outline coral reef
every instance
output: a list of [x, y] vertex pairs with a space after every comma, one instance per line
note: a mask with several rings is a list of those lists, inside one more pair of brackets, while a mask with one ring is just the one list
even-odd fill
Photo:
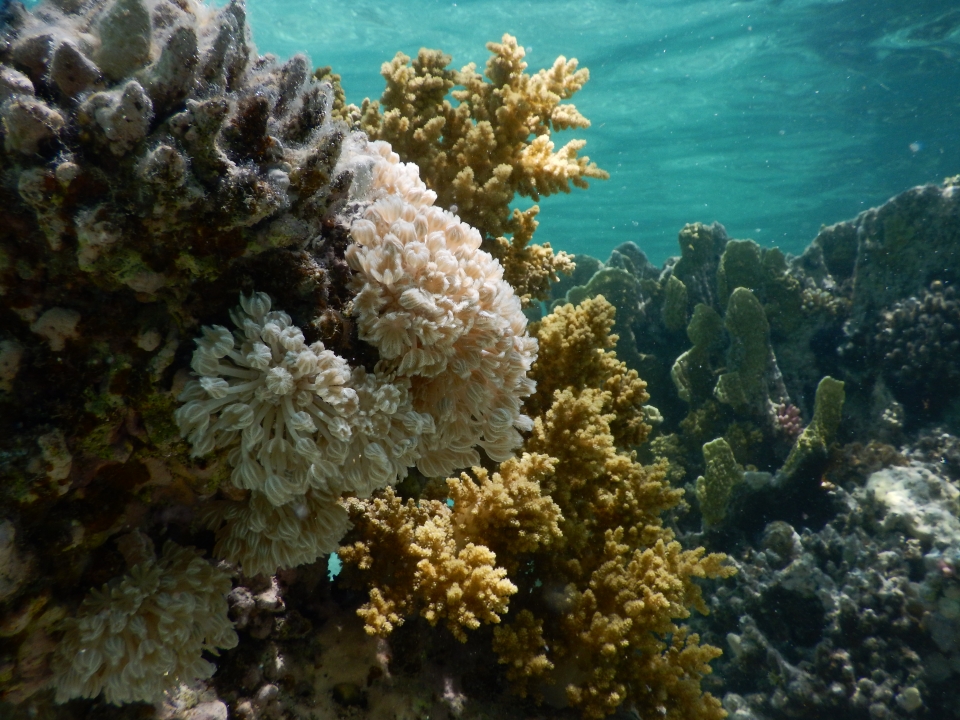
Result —
[[[302, 54], [284, 63], [255, 53], [240, 0], [219, 8], [192, 1], [99, 0], [86, 4], [44, 2], [32, 11], [14, 6], [0, 44], [3, 138], [0, 237], [0, 397], [3, 432], [0, 450], [5, 537], [18, 540], [5, 554], [0, 684], [4, 699], [20, 704], [48, 683], [51, 650], [65, 633], [86, 589], [112, 580], [124, 586], [118, 535], [135, 527], [156, 541], [170, 536], [228, 559], [250, 576], [311, 562], [333, 550], [349, 524], [343, 495], [366, 496], [405, 477], [413, 465], [438, 475], [481, 460], [509, 458], [530, 425], [520, 405], [534, 387], [525, 375], [537, 353], [517, 296], [504, 280], [501, 266], [480, 248], [480, 233], [433, 204], [435, 196], [384, 142], [373, 144], [335, 118], [334, 76], [310, 69]], [[81, 680], [64, 680], [65, 696], [110, 689], [108, 701], [155, 700], [155, 686], [123, 694], [92, 664]], [[193, 664], [183, 678], [208, 676], [212, 666]], [[84, 654], [85, 635], [60, 642]], [[200, 334], [189, 378], [190, 339]], [[412, 329], [405, 342], [395, 332], [406, 322]]]
[[[669, 459], [671, 482], [688, 492], [671, 513], [682, 541], [733, 555], [740, 574], [724, 582], [708, 603], [713, 614], [688, 620], [690, 631], [731, 650], [702, 687], [724, 697], [724, 709], [739, 719], [953, 717], [956, 641], [955, 536], [957, 395], [951, 352], [957, 248], [955, 181], [909, 191], [847, 223], [825, 227], [801, 256], [791, 257], [749, 241], [731, 240], [720, 225], [686, 225], [679, 234], [681, 255], [655, 269], [632, 243], [618, 247], [604, 264], [590, 258], [590, 271], [553, 288], [554, 306], [608, 292], [627, 308], [625, 325], [617, 325], [617, 354], [646, 379], [660, 421], [638, 453], [643, 460]], [[545, 631], [531, 616], [519, 625], [512, 647], [522, 669]], [[916, 258], [916, 242], [935, 250]], [[901, 443], [899, 451], [876, 441]]]
[[588, 79], [572, 60], [530, 75], [514, 37], [493, 44], [484, 75], [430, 49], [383, 65], [387, 88], [380, 102], [349, 106], [332, 68], [256, 54], [241, 0], [217, 8], [192, 0], [43, 0], [30, 10], [12, 3], [0, 28], [0, 576], [0, 715], [16, 718], [158, 717], [162, 720], [272, 720], [301, 717], [530, 717], [543, 702], [558, 716], [855, 720], [957, 717], [960, 656], [960, 457], [957, 355], [957, 180], [911, 190], [847, 222], [825, 227], [799, 258], [728, 236], [720, 224], [689, 223], [678, 233], [680, 255], [657, 269], [632, 242], [617, 247], [605, 262], [532, 244], [539, 208], [510, 209], [517, 194], [534, 200], [606, 177], [574, 140], [557, 150], [552, 133], [589, 126], [569, 101]]
[[490, 252], [504, 264], [505, 277], [523, 298], [545, 298], [558, 272], [569, 272], [573, 266], [567, 253], [554, 253], [548, 245], [531, 245], [539, 207], [509, 211], [515, 193], [538, 201], [540, 197], [587, 186], [587, 178], [604, 179], [609, 175], [579, 153], [586, 141], [577, 138], [555, 151], [551, 132], [588, 127], [590, 122], [567, 101], [587, 83], [589, 71], [577, 68], [577, 61], [559, 57], [550, 68], [528, 76], [523, 49], [511, 35], [504, 35], [501, 42], [486, 45], [492, 54], [482, 76], [471, 63], [458, 71], [448, 67], [451, 58], [437, 50], [422, 49], [414, 61], [400, 53], [380, 70], [388, 84], [379, 103], [366, 100], [359, 111], [361, 128], [373, 139], [387, 140], [404, 161], [417, 163], [427, 186], [437, 194], [437, 205], [452, 210], [483, 233]]
[[878, 353], [882, 356], [883, 376], [898, 400], [914, 412], [940, 411], [960, 389], [960, 367], [956, 364], [960, 353], [960, 302], [952, 285], [946, 287], [941, 280], [936, 280], [921, 295], [908, 297], [882, 312], [874, 339]]
[[723, 702], [733, 717], [778, 719], [798, 716], [825, 718], [864, 718], [953, 717], [955, 694], [947, 685], [953, 673], [949, 658], [956, 657], [957, 642], [955, 561], [958, 534], [956, 486], [936, 474], [937, 464], [909, 463], [894, 451], [881, 452], [856, 450], [829, 475], [838, 512], [823, 528], [798, 531], [779, 520], [768, 525], [761, 543], [738, 556], [736, 585], [720, 589], [711, 605], [719, 633], [726, 626], [729, 652], [719, 663], [729, 691]]

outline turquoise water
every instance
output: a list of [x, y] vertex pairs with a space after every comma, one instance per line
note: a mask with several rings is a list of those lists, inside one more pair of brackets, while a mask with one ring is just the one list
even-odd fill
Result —
[[560, 248], [604, 258], [614, 246], [632, 239], [657, 263], [677, 251], [676, 233], [685, 222], [719, 220], [732, 236], [800, 252], [822, 225], [847, 219], [913, 185], [960, 173], [960, 6], [949, 0], [758, 0], [754, 2], [667, 0], [516, 1], [360, 0], [344, 5], [330, 0], [248, 0], [248, 10], [258, 50], [286, 56], [303, 50], [316, 65], [330, 65], [341, 75], [350, 102], [381, 94], [380, 65], [400, 50], [413, 56], [420, 46], [440, 48], [452, 55], [455, 66], [486, 61], [485, 43], [509, 31], [526, 47], [531, 71], [550, 65], [558, 54], [576, 58], [591, 71], [591, 80], [574, 102], [592, 120], [586, 153], [611, 173], [610, 181], [593, 183], [591, 189], [544, 200], [538, 239]]
[[439, 48], [452, 55], [454, 65], [486, 62], [485, 43], [510, 32], [525, 46], [531, 71], [550, 65], [559, 54], [576, 58], [591, 71], [591, 81], [573, 100], [594, 126], [578, 134], [589, 141], [585, 152], [612, 175], [608, 182], [594, 182], [589, 191], [544, 199], [538, 238], [560, 248], [604, 258], [620, 242], [635, 240], [656, 263], [677, 252], [676, 233], [687, 221], [722, 222], [730, 234], [799, 253], [821, 226], [852, 217], [907, 188], [960, 172], [960, 4], [949, 0], [757, 0], [750, 2], [671, 0], [508, 1], [502, 0], [401, 0], [354, 0], [345, 12], [335, 0], [247, 0], [257, 49], [284, 57], [306, 51], [315, 65], [330, 65], [341, 75], [350, 102], [381, 95], [380, 65], [400, 50], [413, 56], [421, 46]]

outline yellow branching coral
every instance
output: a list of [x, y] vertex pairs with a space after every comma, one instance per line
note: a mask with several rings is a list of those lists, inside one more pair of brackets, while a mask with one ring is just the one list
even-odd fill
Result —
[[498, 623], [517, 587], [507, 578], [505, 569], [495, 566], [495, 554], [486, 547], [472, 543], [457, 547], [448, 506], [440, 501], [404, 502], [389, 487], [381, 496], [369, 501], [349, 501], [361, 540], [341, 547], [339, 553], [342, 561], [361, 570], [373, 570], [382, 581], [371, 589], [369, 601], [358, 610], [370, 634], [387, 635], [407, 617], [418, 613], [434, 625], [443, 618], [452, 633], [462, 641], [466, 640], [465, 629], [475, 629], [483, 622]]
[[[532, 552], [560, 537], [560, 512], [552, 500], [541, 493], [540, 482], [554, 471], [554, 461], [546, 456], [525, 454], [502, 463], [499, 472], [491, 475], [483, 468], [474, 468], [475, 479], [465, 473], [458, 479], [446, 480], [452, 507], [445, 502], [426, 500], [403, 502], [390, 488], [375, 499], [349, 501], [355, 528], [339, 551], [348, 581], [370, 585], [370, 600], [359, 610], [371, 634], [387, 635], [406, 618], [418, 613], [433, 624], [445, 617], [447, 626], [460, 641], [466, 641], [465, 629], [476, 629], [481, 622], [498, 623], [517, 587], [505, 576], [516, 571], [515, 559], [523, 552]], [[508, 559], [497, 567], [498, 553]]]
[[[589, 718], [602, 718], [628, 700], [642, 716], [707, 720], [725, 716], [717, 699], [700, 691], [700, 680], [720, 651], [700, 643], [678, 623], [689, 616], [690, 608], [707, 611], [694, 578], [722, 578], [732, 573], [723, 555], [684, 550], [661, 520], [662, 513], [678, 503], [683, 493], [666, 483], [666, 463], [643, 467], [623, 445], [624, 437], [645, 437], [646, 429], [638, 430], [645, 396], [642, 383], [634, 376], [611, 384], [611, 378], [625, 378], [625, 369], [608, 349], [613, 343], [608, 334], [613, 321], [613, 308], [600, 297], [575, 307], [565, 306], [546, 318], [539, 327], [540, 355], [532, 373], [538, 380], [538, 391], [530, 403], [540, 403], [533, 431], [523, 449], [555, 458], [555, 471], [541, 485], [562, 512], [561, 537], [550, 544], [549, 551], [527, 556], [527, 571], [520, 579], [513, 612], [495, 631], [495, 647], [517, 692], [540, 694], [549, 683], [564, 678], [563, 697]], [[623, 415], [634, 420], [633, 431], [614, 433], [613, 426]]]
[[[551, 131], [588, 127], [590, 122], [566, 101], [585, 85], [590, 73], [577, 67], [577, 61], [559, 57], [551, 68], [527, 75], [523, 49], [511, 35], [504, 35], [501, 43], [488, 43], [492, 55], [482, 76], [471, 63], [458, 71], [448, 68], [451, 58], [437, 50], [421, 49], [415, 61], [401, 53], [381, 68], [388, 85], [379, 103], [365, 101], [361, 110], [361, 127], [371, 138], [387, 140], [404, 160], [419, 164], [424, 182], [437, 193], [439, 206], [453, 209], [490, 239], [490, 251], [504, 263], [506, 277], [522, 297], [545, 297], [551, 279], [573, 267], [566, 253], [554, 254], [548, 245], [529, 245], [536, 223], [537, 207], [511, 213], [509, 206], [516, 192], [537, 201], [542, 196], [587, 187], [587, 178], [606, 179], [608, 174], [579, 154], [586, 141], [575, 138], [557, 151], [551, 138]], [[447, 98], [448, 92], [457, 103], [455, 107]]]
[[[723, 576], [722, 555], [704, 556], [703, 548], [685, 552], [677, 542], [658, 541], [651, 547], [637, 548], [635, 540], [624, 541], [624, 529], [605, 530], [603, 560], [591, 574], [585, 590], [571, 588], [568, 595], [569, 607], [558, 626], [576, 638], [580, 682], [569, 683], [565, 689], [569, 703], [582, 708], [586, 717], [600, 718], [614, 711], [628, 697], [642, 717], [664, 717], [679, 720], [691, 718], [719, 718], [725, 716], [715, 700], [703, 698], [694, 679], [709, 672], [708, 662], [721, 654], [719, 650], [709, 646], [699, 647], [697, 635], [688, 635], [673, 621], [688, 617], [690, 605], [705, 613], [706, 609], [697, 586], [689, 578]], [[676, 665], [675, 650], [686, 653], [685, 660], [693, 662], [692, 672]], [[691, 714], [690, 701], [698, 712]], [[692, 685], [697, 692], [687, 692]]]
[[[399, 501], [390, 490], [371, 501], [354, 501], [356, 526], [352, 545], [340, 549], [350, 575], [356, 582], [366, 570], [371, 599], [361, 610], [370, 631], [385, 634], [416, 611], [434, 622], [442, 615], [460, 640], [481, 621], [496, 622], [493, 645], [516, 692], [544, 697], [551, 684], [561, 683], [549, 700], [576, 706], [586, 718], [600, 719], [627, 702], [643, 716], [682, 720], [718, 720], [726, 715], [717, 699], [701, 691], [700, 682], [720, 650], [700, 643], [682, 624], [692, 610], [707, 612], [697, 580], [732, 575], [723, 555], [684, 549], [660, 519], [683, 495], [666, 481], [667, 463], [642, 466], [629, 448], [645, 439], [647, 428], [642, 422], [645, 385], [610, 352], [614, 308], [600, 296], [579, 305], [560, 308], [537, 327], [541, 352], [532, 372], [539, 385], [526, 407], [535, 417], [522, 457], [502, 463], [497, 474], [474, 468], [474, 474], [446, 480], [450, 505], [437, 500]], [[505, 615], [507, 595], [486, 594], [488, 616], [439, 601], [446, 586], [457, 602], [470, 595], [462, 589], [466, 570], [444, 565], [469, 547], [471, 553], [510, 573], [480, 576], [512, 585], [509, 615]]]
[[237, 646], [237, 636], [228, 617], [226, 595], [231, 586], [229, 576], [211, 565], [192, 550], [167, 541], [159, 560], [150, 558], [134, 566], [129, 574], [99, 590], [91, 590], [81, 605], [77, 617], [66, 622], [65, 635], [58, 646], [53, 666], [57, 703], [80, 697], [92, 698], [103, 692], [106, 701], [115, 704], [159, 700], [167, 689], [212, 676], [215, 667], [201, 656], [203, 652], [217, 653], [217, 648], [228, 649]]
[[555, 391], [570, 388], [596, 387], [611, 393], [609, 412], [613, 413], [610, 423], [616, 446], [625, 447], [642, 444], [650, 428], [644, 423], [643, 403], [647, 402], [646, 383], [611, 351], [619, 338], [611, 333], [617, 310], [601, 294], [574, 307], [571, 303], [560, 307], [531, 329], [544, 349], [530, 374], [537, 384], [536, 393], [527, 400], [526, 407], [531, 416], [542, 415], [553, 404]]
[[476, 480], [467, 473], [462, 473], [459, 479], [447, 479], [449, 496], [453, 503], [452, 522], [456, 538], [462, 543], [484, 539], [485, 545], [495, 552], [500, 563], [511, 574], [516, 574], [518, 557], [548, 545], [561, 536], [559, 522], [563, 519], [557, 506], [548, 495], [543, 494], [541, 485], [554, 473], [556, 460], [545, 455], [524, 453], [521, 458], [514, 458], [504, 462], [492, 476], [483, 468], [473, 468]]

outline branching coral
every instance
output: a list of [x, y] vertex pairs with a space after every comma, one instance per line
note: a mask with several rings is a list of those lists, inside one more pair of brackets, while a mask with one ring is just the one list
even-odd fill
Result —
[[[471, 63], [459, 71], [448, 68], [450, 57], [439, 51], [422, 49], [414, 61], [401, 53], [381, 68], [388, 85], [379, 104], [364, 101], [361, 126], [372, 138], [388, 140], [403, 159], [419, 164], [426, 184], [437, 193], [439, 206], [453, 209], [491, 240], [490, 251], [504, 263], [506, 276], [521, 296], [545, 298], [550, 280], [571, 269], [571, 260], [565, 253], [554, 254], [548, 245], [529, 245], [536, 223], [537, 207], [510, 212], [509, 206], [516, 193], [537, 200], [542, 196], [587, 187], [587, 178], [605, 178], [609, 175], [578, 153], [586, 142], [575, 138], [556, 151], [550, 136], [552, 131], [589, 127], [589, 121], [566, 101], [585, 85], [589, 71], [577, 68], [577, 61], [559, 57], [551, 68], [527, 75], [524, 51], [513, 37], [505, 34], [501, 42], [486, 45], [493, 54], [482, 77]], [[456, 106], [445, 98], [451, 90]]]
[[374, 570], [383, 580], [370, 590], [370, 599], [358, 611], [371, 634], [387, 635], [412, 615], [419, 614], [433, 624], [444, 618], [451, 632], [462, 641], [466, 641], [465, 629], [476, 629], [482, 621], [498, 623], [517, 587], [506, 578], [506, 570], [495, 566], [495, 554], [484, 546], [471, 543], [459, 546], [455, 539], [448, 505], [439, 501], [401, 501], [389, 487], [381, 496], [366, 502], [351, 502], [358, 536], [364, 538], [339, 548], [341, 560], [361, 571]]
[[[474, 468], [475, 479], [465, 472], [459, 479], [447, 479], [447, 488], [452, 506], [436, 500], [402, 501], [389, 489], [376, 499], [350, 502], [355, 528], [339, 551], [348, 581], [354, 584], [372, 584], [370, 599], [359, 611], [370, 634], [387, 635], [410, 615], [420, 614], [433, 624], [444, 617], [451, 632], [462, 641], [468, 639], [465, 630], [478, 628], [481, 621], [499, 623], [516, 588], [506, 575], [517, 571], [516, 558], [549, 544], [559, 536], [559, 510], [553, 501], [541, 493], [540, 482], [553, 473], [554, 461], [546, 456], [525, 454], [502, 463], [498, 472], [491, 475], [483, 468]], [[507, 567], [495, 566], [502, 555]]]
[[231, 585], [229, 577], [192, 551], [168, 541], [159, 560], [149, 559], [135, 566], [129, 574], [98, 591], [93, 589], [84, 600], [76, 618], [66, 621], [66, 631], [58, 647], [53, 666], [57, 701], [62, 702], [78, 697], [94, 697], [103, 692], [106, 701], [113, 704], [158, 700], [165, 691], [181, 683], [210, 677], [216, 668], [200, 654], [235, 647], [238, 639], [227, 617], [226, 595]]
[[[542, 485], [562, 513], [561, 538], [551, 544], [548, 553], [535, 554], [514, 606], [521, 612], [495, 630], [495, 646], [518, 693], [542, 693], [545, 684], [558, 677], [566, 678], [565, 700], [580, 708], [585, 717], [600, 718], [629, 701], [640, 713], [675, 718], [721, 718], [724, 714], [716, 700], [700, 691], [699, 682], [719, 650], [703, 645], [678, 624], [694, 608], [706, 612], [695, 577], [723, 577], [732, 573], [721, 554], [705, 555], [703, 548], [684, 551], [661, 521], [661, 514], [678, 503], [683, 492], [668, 487], [665, 465], [642, 466], [618, 444], [624, 437], [644, 437], [646, 429], [614, 435], [611, 425], [623, 412], [615, 407], [618, 396], [609, 389], [612, 369], [624, 370], [609, 350], [608, 332], [613, 319], [610, 305], [601, 296], [578, 307], [561, 307], [540, 326], [541, 351], [533, 375], [540, 377], [541, 362], [546, 378], [558, 385], [548, 410], [539, 416], [524, 449], [556, 458], [558, 468]], [[569, 362], [574, 348], [589, 372], [577, 377], [578, 385], [569, 385], [562, 369], [577, 365]], [[628, 386], [635, 420], [645, 397], [635, 378]]]
[[386, 143], [375, 143], [370, 194], [374, 200], [350, 229], [355, 243], [348, 248], [346, 257], [356, 274], [351, 285], [356, 295], [353, 306], [358, 319], [359, 338], [377, 346], [381, 359], [376, 372], [385, 376], [410, 378], [414, 409], [433, 416], [436, 432], [421, 434], [419, 468], [427, 475], [436, 476], [479, 463], [476, 445], [480, 445], [493, 460], [505, 461], [522, 441], [517, 429], [529, 429], [529, 419], [520, 412], [522, 398], [532, 393], [534, 385], [526, 376], [536, 354], [536, 341], [525, 334], [526, 320], [513, 290], [503, 279], [502, 265], [480, 248], [480, 233], [450, 213], [433, 205], [436, 195], [423, 184], [414, 165], [401, 163]]
[[[542, 383], [528, 403], [537, 415], [522, 457], [502, 463], [498, 474], [475, 468], [474, 474], [446, 480], [449, 505], [436, 500], [401, 501], [392, 494], [354, 505], [356, 526], [350, 543], [340, 550], [349, 580], [370, 586], [370, 600], [361, 610], [370, 631], [386, 635], [407, 615], [418, 612], [434, 622], [445, 606], [437, 604], [437, 583], [449, 585], [458, 600], [463, 594], [459, 575], [441, 562], [463, 549], [483, 546], [518, 589], [504, 618], [505, 597], [487, 595], [488, 622], [496, 622], [494, 646], [517, 693], [542, 696], [551, 682], [562, 679], [565, 687], [551, 700], [576, 705], [587, 718], [601, 718], [628, 701], [642, 713], [673, 718], [722, 718], [719, 702], [700, 691], [699, 682], [719, 650], [703, 645], [679, 623], [694, 609], [707, 611], [694, 578], [725, 577], [732, 572], [720, 554], [706, 555], [703, 549], [683, 550], [660, 516], [679, 502], [682, 492], [667, 485], [665, 463], [643, 467], [626, 448], [645, 439], [647, 428], [643, 423], [644, 384], [609, 352], [614, 310], [601, 296], [581, 304], [560, 308], [537, 327], [542, 350], [532, 373]], [[465, 628], [476, 627], [476, 612], [465, 623], [455, 612], [447, 615], [449, 628], [463, 640]], [[446, 551], [437, 563], [435, 549], [441, 540]]]
[[614, 417], [610, 421], [616, 444], [621, 447], [639, 445], [645, 441], [649, 428], [644, 422], [643, 404], [648, 399], [645, 382], [639, 378], [636, 370], [629, 370], [610, 350], [616, 345], [618, 337], [611, 334], [617, 310], [602, 295], [585, 300], [578, 306], [562, 305], [533, 328], [543, 349], [530, 376], [537, 382], [537, 391], [526, 403], [531, 415], [542, 415], [553, 403], [555, 391], [567, 388], [598, 387], [610, 392]]

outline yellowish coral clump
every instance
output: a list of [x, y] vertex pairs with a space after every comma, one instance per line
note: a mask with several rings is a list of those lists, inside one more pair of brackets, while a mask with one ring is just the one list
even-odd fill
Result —
[[81, 605], [76, 618], [66, 621], [66, 631], [59, 645], [52, 665], [57, 703], [80, 697], [92, 698], [103, 692], [106, 702], [116, 704], [159, 700], [164, 692], [180, 684], [210, 677], [216, 668], [201, 655], [236, 646], [237, 636], [228, 618], [226, 596], [231, 587], [230, 578], [190, 549], [167, 542], [159, 560], [150, 559], [137, 565], [116, 583], [90, 592]]
[[[568, 100], [587, 83], [589, 71], [577, 68], [577, 61], [559, 57], [551, 67], [529, 76], [523, 50], [512, 35], [504, 35], [501, 42], [486, 45], [492, 54], [482, 76], [471, 63], [458, 71], [449, 68], [450, 57], [437, 50], [422, 49], [414, 61], [400, 53], [380, 70], [388, 83], [380, 103], [363, 102], [361, 126], [371, 138], [388, 140], [403, 159], [419, 165], [426, 184], [437, 193], [439, 206], [453, 209], [491, 240], [490, 250], [504, 263], [507, 278], [522, 297], [546, 297], [550, 280], [573, 267], [568, 254], [553, 252], [548, 245], [530, 245], [539, 208], [511, 212], [509, 206], [516, 192], [537, 201], [542, 196], [587, 187], [587, 178], [604, 179], [609, 175], [579, 153], [586, 141], [575, 138], [556, 151], [550, 132], [589, 126], [589, 122]], [[456, 106], [446, 98], [450, 92]]]
[[[521, 457], [504, 462], [496, 474], [474, 467], [474, 474], [447, 480], [447, 496], [453, 507], [437, 500], [401, 501], [392, 494], [356, 505], [354, 543], [341, 549], [348, 577], [370, 587], [370, 600], [361, 611], [371, 631], [385, 634], [415, 611], [433, 619], [447, 610], [436, 603], [440, 587], [449, 586], [457, 599], [464, 593], [457, 573], [434, 560], [437, 547], [447, 548], [444, 557], [453, 558], [458, 548], [471, 548], [509, 573], [509, 578], [496, 574], [497, 581], [516, 583], [509, 614], [505, 615], [507, 597], [488, 592], [484, 599], [490, 616], [468, 615], [468, 619], [495, 622], [494, 647], [516, 692], [543, 697], [552, 683], [563, 682], [550, 701], [575, 705], [586, 718], [602, 718], [628, 702], [642, 715], [673, 720], [718, 720], [725, 715], [718, 701], [699, 687], [719, 649], [701, 644], [682, 624], [692, 609], [707, 612], [695, 579], [725, 577], [732, 573], [723, 555], [683, 549], [660, 519], [683, 495], [666, 481], [667, 463], [643, 467], [629, 448], [644, 439], [648, 430], [642, 422], [645, 385], [609, 352], [614, 310], [601, 296], [579, 305], [560, 308], [537, 327], [542, 351], [531, 373], [541, 383], [527, 405], [537, 416]], [[458, 637], [477, 625], [447, 614], [448, 624]]]
[[569, 304], [560, 307], [530, 329], [544, 349], [530, 374], [537, 384], [537, 390], [527, 401], [526, 408], [531, 415], [542, 415], [553, 405], [555, 392], [562, 389], [594, 387], [610, 392], [610, 425], [616, 446], [625, 447], [643, 444], [650, 429], [644, 422], [643, 404], [647, 401], [646, 383], [611, 351], [619, 338], [611, 332], [615, 321], [616, 309], [601, 295], [583, 301], [576, 307]]
[[[642, 466], [622, 444], [625, 438], [645, 437], [640, 404], [646, 399], [641, 381], [629, 375], [608, 349], [613, 343], [608, 334], [614, 318], [610, 305], [600, 296], [577, 307], [565, 306], [544, 320], [539, 329], [541, 352], [532, 374], [544, 384], [532, 401], [545, 404], [544, 393], [553, 388], [551, 405], [538, 417], [523, 449], [556, 458], [556, 470], [542, 485], [562, 513], [561, 536], [547, 551], [530, 557], [524, 577], [535, 577], [542, 588], [522, 586], [515, 605], [519, 612], [495, 630], [494, 646], [519, 694], [540, 693], [558, 677], [565, 678], [564, 697], [588, 718], [602, 718], [627, 701], [641, 714], [678, 720], [723, 718], [719, 701], [700, 690], [700, 680], [719, 651], [687, 633], [679, 622], [689, 616], [689, 608], [707, 612], [694, 578], [724, 577], [732, 573], [723, 555], [684, 550], [662, 523], [661, 514], [678, 503], [683, 493], [666, 483], [666, 465]], [[624, 420], [628, 419], [615, 434], [613, 424]]]
[[343, 562], [363, 570], [374, 570], [382, 581], [370, 590], [370, 600], [357, 612], [366, 622], [367, 632], [384, 636], [403, 623], [406, 617], [419, 614], [434, 625], [443, 618], [452, 633], [462, 641], [466, 640], [465, 629], [476, 629], [482, 621], [498, 623], [517, 587], [507, 579], [505, 569], [496, 567], [494, 553], [484, 546], [471, 543], [457, 547], [448, 506], [440, 501], [403, 502], [389, 487], [381, 496], [367, 502], [352, 501], [353, 517], [362, 540], [340, 548], [339, 554]]
[[[451, 504], [434, 500], [400, 500], [390, 488], [373, 500], [350, 502], [355, 527], [346, 544], [339, 549], [348, 582], [370, 586], [370, 599], [359, 611], [370, 634], [387, 635], [411, 615], [420, 614], [433, 624], [445, 617], [449, 629], [461, 642], [467, 639], [465, 630], [478, 628], [481, 622], [498, 623], [517, 587], [505, 576], [518, 570], [514, 559], [524, 552], [533, 552], [559, 537], [560, 512], [551, 499], [541, 493], [539, 482], [554, 472], [554, 461], [546, 456], [525, 454], [502, 463], [499, 472], [492, 475], [482, 468], [474, 468], [475, 479], [465, 473], [458, 479], [446, 480]], [[497, 566], [497, 552], [507, 558], [506, 568]]]
[[356, 294], [353, 304], [361, 339], [376, 346], [381, 356], [376, 373], [389, 378], [409, 378], [414, 410], [432, 416], [436, 432], [420, 435], [418, 468], [428, 476], [438, 476], [481, 462], [475, 446], [480, 445], [493, 460], [507, 460], [523, 440], [518, 431], [530, 429], [530, 419], [521, 412], [522, 399], [535, 389], [526, 375], [536, 355], [536, 341], [526, 334], [526, 320], [516, 295], [503, 278], [502, 265], [480, 248], [480, 234], [454, 215], [433, 205], [437, 195], [423, 184], [415, 165], [402, 163], [387, 143], [372, 143], [374, 158], [369, 194], [373, 201], [351, 228], [352, 244], [345, 255], [355, 273], [351, 288]]
[[516, 574], [518, 559], [525, 553], [530, 553], [547, 546], [561, 535], [559, 524], [563, 519], [559, 509], [552, 499], [542, 491], [542, 486], [554, 473], [556, 460], [546, 455], [525, 453], [519, 458], [514, 458], [500, 464], [498, 472], [491, 474], [483, 468], [473, 468], [474, 477], [467, 473], [462, 473], [459, 479], [447, 479], [448, 495], [453, 504], [452, 521], [455, 536], [461, 544], [482, 539], [510, 574]]

